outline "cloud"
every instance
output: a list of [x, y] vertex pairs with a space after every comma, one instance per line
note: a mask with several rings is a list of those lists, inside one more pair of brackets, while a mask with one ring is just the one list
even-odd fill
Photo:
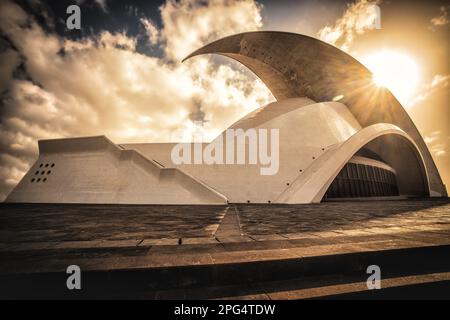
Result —
[[107, 6], [106, 4], [107, 0], [94, 0], [94, 2], [98, 5], [106, 12], [107, 10]]
[[336, 46], [345, 51], [349, 50], [356, 36], [364, 33], [368, 30], [376, 28], [380, 17], [379, 7], [377, 5], [378, 1], [360, 0], [348, 6], [342, 17], [336, 20], [335, 26], [326, 26], [318, 31], [317, 37], [322, 40]]
[[450, 10], [450, 6], [441, 6], [440, 9], [440, 15], [432, 18], [430, 21], [433, 26], [437, 27], [441, 27], [449, 24], [448, 13], [449, 8]]
[[159, 40], [159, 31], [155, 24], [149, 19], [145, 18], [141, 18], [140, 21], [143, 25], [146, 31], [146, 33], [149, 43], [153, 45], [157, 44]]
[[431, 135], [424, 136], [424, 140], [428, 146], [431, 153], [437, 157], [441, 157], [446, 155], [447, 153], [447, 147], [448, 147], [444, 142], [441, 131], [435, 131], [430, 134]]
[[430, 149], [431, 153], [435, 155], [436, 157], [440, 157], [445, 156], [447, 152], [446, 153], [445, 145], [443, 144], [437, 144], [430, 147]]
[[435, 131], [433, 132], [429, 135], [424, 137], [424, 141], [428, 144], [431, 144], [436, 141], [439, 137], [441, 133], [440, 131]]
[[139, 11], [138, 7], [131, 5], [125, 5], [126, 11], [128, 16], [133, 16], [138, 17], [139, 15]]
[[436, 74], [429, 82], [424, 84], [419, 90], [415, 98], [408, 103], [408, 107], [413, 107], [418, 104], [418, 103], [427, 99], [438, 91], [449, 86], [450, 82], [450, 75], [446, 75]]
[[433, 78], [430, 85], [428, 86], [431, 88], [435, 88], [441, 86], [447, 87], [449, 85], [450, 75], [442, 75], [438, 74], [433, 77]]
[[20, 62], [20, 58], [18, 53], [13, 50], [8, 48], [4, 52], [0, 52], [0, 94], [4, 92], [8, 87], [13, 75], [14, 70], [16, 69]]
[[447, 154], [447, 150], [445, 149], [445, 145], [441, 143], [439, 143], [430, 147], [430, 149], [431, 153], [435, 155], [437, 157], [442, 157], [446, 155]]
[[[208, 120], [203, 129], [207, 139], [212, 139], [235, 120], [259, 106], [274, 99], [263, 83], [248, 73], [228, 65], [219, 65], [212, 63], [210, 57], [198, 57], [184, 64], [179, 63], [182, 57], [211, 39], [229, 34], [261, 28], [260, 8], [252, 2], [233, 2], [218, 0], [205, 4], [201, 1], [186, 0], [178, 3], [170, 1], [161, 7], [162, 28], [157, 31], [161, 43], [167, 45], [163, 57], [145, 55], [136, 51], [136, 38], [128, 36], [124, 33], [112, 33], [105, 31], [96, 36], [87, 37], [76, 41], [63, 38], [53, 33], [47, 33], [15, 3], [0, 2], [0, 32], [13, 45], [1, 55], [9, 58], [10, 69], [2, 79], [3, 92], [0, 125], [0, 197], [4, 197], [21, 178], [37, 157], [37, 139], [105, 134], [115, 142], [159, 142], [190, 138], [190, 133], [196, 129], [189, 119], [193, 111], [200, 110], [205, 113]], [[12, 78], [12, 70], [21, 63], [26, 72], [26, 77]]]
[[161, 8], [161, 15], [163, 23], [163, 27], [161, 33], [165, 40], [165, 48], [166, 56], [176, 61], [183, 59], [189, 54], [204, 44], [225, 36], [245, 31], [254, 31], [262, 28], [262, 20], [260, 12], [261, 8], [258, 4], [252, 1], [230, 1], [222, 0], [200, 1], [182, 0], [178, 2], [172, 0], [168, 0]]
[[82, 4], [87, 1], [90, 2], [92, 2], [99, 7], [106, 13], [108, 12], [107, 4], [107, 0], [76, 0], [76, 1], [79, 5]]

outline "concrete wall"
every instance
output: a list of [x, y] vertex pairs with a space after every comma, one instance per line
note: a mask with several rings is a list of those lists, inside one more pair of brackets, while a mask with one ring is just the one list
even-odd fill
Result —
[[[170, 154], [173, 144], [126, 144], [121, 147], [136, 150], [148, 158], [156, 160], [167, 167], [177, 167], [194, 176], [227, 197], [230, 202], [241, 203], [249, 202], [254, 203], [264, 203], [273, 202], [287, 189], [292, 182], [305, 173], [310, 166], [332, 147], [347, 140], [361, 128], [356, 120], [343, 104], [336, 102], [316, 103], [306, 98], [294, 98], [270, 104], [251, 113], [231, 126], [234, 129], [241, 128], [245, 130], [252, 128], [257, 129], [279, 129], [279, 172], [274, 175], [261, 175], [259, 165], [240, 165], [236, 164], [230, 165], [179, 165], [173, 164], [170, 158]], [[203, 149], [208, 145], [204, 144]]]
[[104, 137], [96, 137], [52, 140], [40, 142], [40, 155], [35, 163], [8, 197], [7, 202], [71, 203], [108, 203], [149, 204], [226, 204], [226, 198], [208, 186], [186, 173], [174, 168], [164, 168], [133, 150], [122, 150]]

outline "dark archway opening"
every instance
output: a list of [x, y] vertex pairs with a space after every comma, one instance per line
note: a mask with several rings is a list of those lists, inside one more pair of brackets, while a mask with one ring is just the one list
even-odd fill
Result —
[[386, 164], [380, 161], [360, 156], [354, 156], [341, 170], [332, 183], [325, 194], [324, 199], [349, 198], [384, 197], [390, 197], [399, 196], [396, 176], [396, 172]]
[[420, 197], [429, 195], [425, 169], [421, 157], [417, 150], [411, 142], [399, 135], [386, 135], [377, 138], [368, 143], [356, 153], [340, 171], [331, 184], [324, 195], [323, 200], [327, 200], [347, 198], [370, 198], [393, 197], [403, 196], [410, 197]]

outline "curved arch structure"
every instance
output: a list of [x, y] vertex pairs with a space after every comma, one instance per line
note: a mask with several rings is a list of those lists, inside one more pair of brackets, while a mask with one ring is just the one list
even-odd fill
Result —
[[407, 113], [394, 96], [386, 89], [374, 86], [371, 73], [363, 65], [346, 53], [333, 46], [314, 38], [294, 33], [266, 31], [237, 34], [215, 41], [197, 50], [183, 60], [202, 54], [218, 54], [229, 57], [240, 62], [256, 74], [267, 86], [278, 101], [295, 97], [307, 97], [317, 102], [330, 101], [337, 98], [348, 107], [363, 128], [378, 123], [389, 123], [397, 126], [407, 133], [417, 146], [423, 157], [429, 181], [430, 193], [437, 196], [446, 196], [446, 190], [432, 157], [426, 145], [417, 129]]
[[[339, 172], [355, 153], [363, 147], [377, 141], [377, 139], [388, 137], [395, 139], [413, 155], [404, 156], [394, 167], [395, 170], [402, 170], [402, 165], [408, 164], [409, 175], [403, 174], [398, 174], [398, 182], [401, 194], [408, 195], [428, 194], [428, 181], [425, 168], [423, 165], [423, 159], [417, 146], [404, 131], [393, 125], [380, 123], [369, 126], [361, 130], [344, 142], [330, 149], [311, 165], [305, 173], [297, 178], [286, 191], [281, 194], [276, 201], [278, 203], [317, 203], [321, 201], [328, 188]], [[410, 189], [412, 185], [414, 188]]]

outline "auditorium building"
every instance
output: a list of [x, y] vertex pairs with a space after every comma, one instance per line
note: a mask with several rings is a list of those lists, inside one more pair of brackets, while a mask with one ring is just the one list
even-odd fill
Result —
[[[318, 203], [323, 201], [353, 199], [398, 199], [416, 197], [447, 197], [446, 190], [432, 157], [420, 133], [398, 100], [386, 89], [375, 85], [370, 72], [354, 58], [333, 46], [313, 38], [293, 33], [261, 31], [234, 35], [213, 42], [192, 53], [186, 60], [204, 54], [219, 54], [238, 61], [248, 68], [264, 82], [275, 98], [275, 102], [262, 106], [241, 119], [228, 128], [245, 132], [249, 130], [277, 130], [277, 171], [273, 174], [261, 174], [260, 165], [248, 163], [173, 163], [173, 153], [176, 143], [115, 144], [104, 136], [43, 140], [39, 141], [39, 155], [35, 163], [7, 198], [6, 202], [46, 203], [164, 204], [284, 203], [289, 204]], [[200, 146], [203, 150], [225, 135], [225, 131], [218, 138]]]

